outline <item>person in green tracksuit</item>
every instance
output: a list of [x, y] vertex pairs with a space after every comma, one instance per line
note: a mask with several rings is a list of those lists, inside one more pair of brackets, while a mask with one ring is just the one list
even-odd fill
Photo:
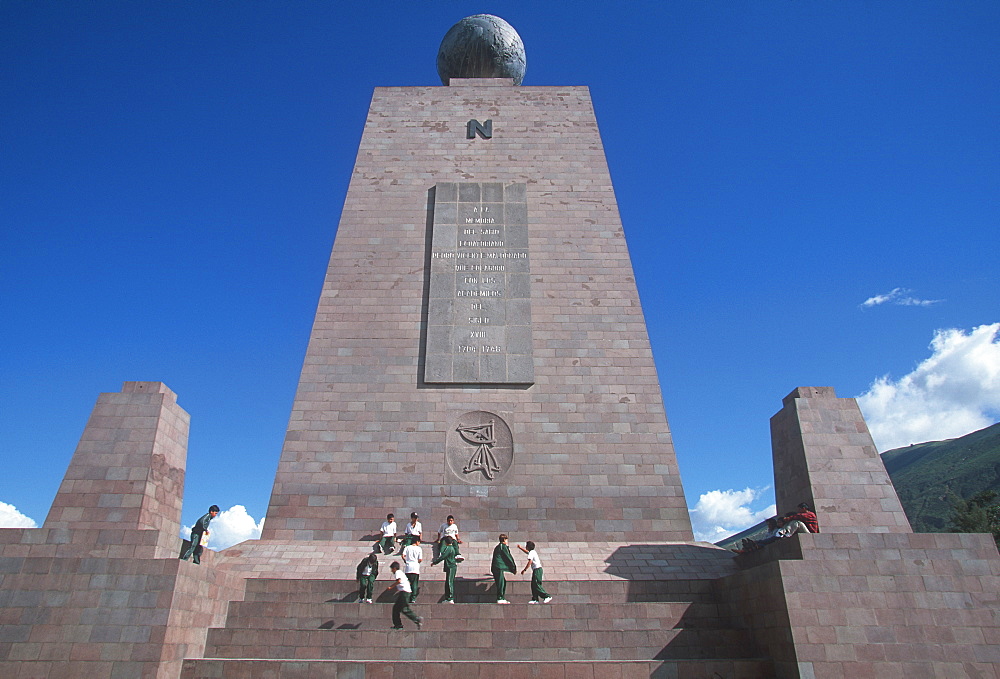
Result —
[[378, 575], [378, 560], [376, 555], [373, 553], [361, 560], [357, 567], [357, 577], [359, 584], [359, 603], [373, 603], [372, 599], [374, 584]]
[[516, 573], [517, 571], [516, 564], [512, 556], [508, 546], [508, 536], [505, 534], [499, 534], [499, 544], [494, 549], [491, 567], [491, 572], [495, 582], [497, 599], [497, 604], [506, 604], [510, 603], [505, 599], [506, 587], [505, 572]]
[[457, 569], [457, 564], [456, 559], [457, 551], [451, 537], [445, 537], [438, 557], [432, 561], [432, 565], [444, 561], [443, 569], [445, 573], [445, 603], [454, 604], [455, 590], [455, 576]]

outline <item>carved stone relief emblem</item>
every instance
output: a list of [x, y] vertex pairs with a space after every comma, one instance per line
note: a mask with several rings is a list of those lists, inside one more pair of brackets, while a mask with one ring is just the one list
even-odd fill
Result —
[[467, 483], [479, 485], [498, 483], [509, 470], [513, 461], [513, 443], [510, 429], [504, 420], [493, 412], [475, 411], [462, 414], [450, 429], [447, 435], [446, 452], [447, 464], [450, 474]]

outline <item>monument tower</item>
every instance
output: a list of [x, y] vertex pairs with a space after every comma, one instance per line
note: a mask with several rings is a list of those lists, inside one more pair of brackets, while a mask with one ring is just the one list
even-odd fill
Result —
[[[121, 392], [100, 396], [45, 524], [41, 529], [0, 529], [0, 676], [58, 679], [68, 676], [191, 679], [302, 677], [627, 677], [831, 679], [866, 677], [1000, 677], [1000, 559], [991, 535], [913, 534], [856, 403], [825, 387], [798, 387], [771, 421], [776, 497], [782, 511], [806, 499], [818, 508], [823, 533], [798, 534], [742, 555], [694, 541], [622, 227], [587, 87], [523, 87], [524, 51], [513, 28], [495, 17], [481, 15], [462, 20], [445, 36], [437, 64], [445, 87], [389, 87], [375, 90], [327, 272], [261, 539], [205, 554], [202, 566], [176, 558], [189, 419], [174, 393], [161, 382], [126, 382]], [[429, 531], [449, 513], [460, 519], [464, 562], [449, 596], [443, 571], [425, 566], [420, 583], [423, 629], [386, 631], [388, 610], [357, 593], [357, 559], [367, 558], [373, 530], [387, 513], [420, 512]], [[512, 578], [504, 601], [491, 575], [492, 546], [500, 531], [542, 543], [549, 605], [528, 606], [529, 581]]]
[[573, 534], [604, 541], [693, 539], [646, 328], [605, 155], [587, 86], [522, 86], [525, 51], [515, 31], [499, 18], [480, 15], [460, 21], [444, 38], [437, 62], [444, 87], [378, 87], [374, 92], [321, 295], [265, 522], [264, 540], [356, 540], [376, 527], [388, 511], [442, 520], [450, 512], [459, 517], [464, 534], [479, 540], [505, 530], [552, 539]]

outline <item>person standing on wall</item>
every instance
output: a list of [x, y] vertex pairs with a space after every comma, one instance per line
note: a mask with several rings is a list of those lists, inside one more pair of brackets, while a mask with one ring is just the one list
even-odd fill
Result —
[[199, 549], [203, 535], [208, 532], [208, 528], [211, 520], [219, 514], [220, 510], [218, 506], [213, 504], [210, 508], [208, 512], [197, 520], [191, 530], [191, 541], [189, 546], [181, 556], [180, 559], [187, 560], [193, 556], [193, 563], [200, 564], [200, 553]]

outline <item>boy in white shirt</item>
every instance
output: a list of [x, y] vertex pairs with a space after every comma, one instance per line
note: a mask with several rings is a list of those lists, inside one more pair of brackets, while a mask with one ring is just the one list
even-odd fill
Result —
[[460, 553], [460, 547], [461, 541], [458, 536], [459, 530], [453, 515], [448, 515], [445, 523], [441, 524], [438, 530], [438, 539], [436, 545], [436, 554], [440, 553], [441, 546], [443, 546], [445, 537], [451, 537], [454, 548], [456, 553], [455, 557], [456, 561], [463, 561], [464, 557]]
[[387, 591], [395, 589], [396, 595], [392, 611], [393, 629], [403, 629], [400, 614], [404, 615], [416, 623], [418, 630], [422, 627], [422, 618], [413, 613], [409, 606], [409, 597], [411, 593], [410, 585], [406, 576], [400, 568], [399, 563], [394, 561], [390, 566], [395, 582], [387, 588]]
[[517, 545], [519, 549], [527, 555], [528, 560], [520, 574], [524, 574], [530, 566], [532, 570], [531, 586], [532, 598], [529, 604], [548, 603], [553, 599], [546, 591], [542, 585], [543, 573], [542, 564], [532, 541], [527, 541], [526, 546], [527, 548]]
[[405, 528], [401, 544], [400, 555], [402, 554], [402, 549], [411, 544], [414, 540], [422, 537], [422, 527], [417, 513], [413, 512], [410, 516], [410, 522]]
[[412, 589], [412, 593], [410, 597], [410, 603], [415, 603], [419, 594], [420, 565], [423, 555], [419, 537], [417, 537], [414, 543], [403, 548], [402, 552], [402, 556], [404, 564], [403, 569]]
[[386, 518], [381, 527], [382, 537], [376, 547], [376, 552], [380, 552], [386, 555], [391, 555], [395, 549], [395, 542], [397, 527], [394, 518], [394, 514], [389, 513]]

